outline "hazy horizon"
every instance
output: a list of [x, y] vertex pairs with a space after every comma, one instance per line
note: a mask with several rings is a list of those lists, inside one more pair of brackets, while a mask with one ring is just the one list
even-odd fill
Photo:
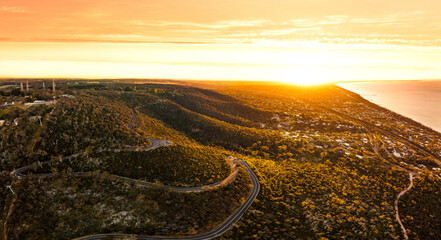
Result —
[[0, 77], [121, 78], [154, 78], [232, 80], [263, 80], [289, 82], [301, 84], [357, 80], [441, 79], [441, 57], [440, 18], [441, 3], [433, 0], [420, 2], [408, 1], [354, 1], [340, 0], [331, 2], [278, 0], [274, 2], [256, 1], [199, 1], [184, 2], [175, 0], [145, 2], [136, 0], [128, 2], [110, 1], [88, 1], [72, 0], [57, 2], [16, 0], [0, 2], [0, 52]]
[[[437, 0], [240, 0], [61, 0], [2, 0], [0, 4], [0, 177], [0, 231], [3, 240], [40, 239], [215, 239], [435, 239], [441, 232], [441, 92], [441, 1]], [[368, 86], [347, 90], [341, 85]]]
[[441, 132], [441, 121], [437, 116], [441, 116], [441, 110], [437, 107], [441, 99], [441, 80], [435, 80], [431, 81], [409, 81], [405, 83], [401, 83], [389, 81], [372, 82], [357, 82], [336, 84], [341, 87], [358, 94], [367, 100], [393, 111], [431, 128], [436, 131]]

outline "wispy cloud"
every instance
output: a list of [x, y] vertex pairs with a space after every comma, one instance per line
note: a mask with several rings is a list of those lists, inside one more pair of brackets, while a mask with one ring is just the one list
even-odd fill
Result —
[[[297, 41], [381, 44], [405, 44], [440, 45], [441, 20], [440, 16], [429, 9], [425, 11], [376, 11], [368, 14], [364, 12], [332, 11], [328, 12], [341, 12], [341, 14], [309, 14], [305, 13], [298, 17], [292, 17], [293, 13], [285, 14], [282, 18], [278, 15], [269, 17], [263, 14], [246, 16], [242, 14], [232, 15], [225, 13], [219, 14], [212, 8], [212, 14], [195, 14], [190, 16], [176, 12], [172, 17], [168, 7], [158, 11], [162, 3], [155, 5], [140, 3], [136, 8], [131, 4], [114, 0], [104, 3], [105, 0], [97, 0], [100, 4], [84, 1], [80, 4], [72, 5], [72, 9], [66, 12], [60, 11], [54, 11], [50, 12], [46, 9], [36, 9], [31, 5], [0, 6], [0, 12], [21, 13], [27, 13], [26, 15], [16, 14], [4, 14], [4, 19], [0, 18], [0, 29], [2, 29], [2, 37], [10, 39], [34, 39], [36, 35], [46, 39], [78, 39], [82, 41], [139, 42], [201, 42], [216, 43], [259, 42], [282, 41], [290, 42]], [[57, 3], [59, 9], [68, 9], [65, 4]]]
[[260, 26], [266, 23], [266, 21], [248, 20], [241, 20], [221, 21], [210, 23], [187, 22], [169, 21], [145, 21], [140, 20], [136, 21], [131, 21], [127, 24], [132, 24], [138, 26], [161, 27], [169, 27], [192, 28], [197, 28], [216, 29], [220, 29], [236, 27], [253, 27]]
[[228, 36], [235, 38], [246, 37], [251, 40], [262, 41], [314, 41], [322, 43], [355, 44], [382, 44], [405, 45], [438, 46], [441, 44], [441, 26], [439, 23], [425, 24], [427, 16], [426, 12], [422, 11], [412, 11], [410, 12], [400, 12], [392, 14], [360, 18], [347, 15], [330, 15], [321, 17], [292, 19], [284, 22], [267, 22], [263, 25], [235, 32], [230, 31]]
[[7, 7], [9, 6], [2, 6], [4, 7], [0, 7], [0, 11], [6, 12], [17, 13], [23, 13], [27, 11], [23, 8], [11, 6]]

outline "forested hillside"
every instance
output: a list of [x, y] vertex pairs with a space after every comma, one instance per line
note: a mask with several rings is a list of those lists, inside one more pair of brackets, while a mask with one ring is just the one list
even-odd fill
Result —
[[68, 170], [72, 172], [107, 172], [111, 174], [151, 182], [157, 182], [168, 185], [177, 186], [201, 186], [210, 184], [221, 181], [229, 175], [231, 171], [230, 167], [225, 159], [225, 155], [221, 154], [215, 149], [204, 147], [174, 146], [158, 148], [150, 151], [107, 151], [78, 156], [61, 161], [57, 161], [37, 169], [38, 173], [61, 172]]
[[[37, 88], [25, 93], [17, 89], [2, 90], [1, 103], [14, 103], [0, 109], [0, 164], [0, 205], [0, 231], [3, 239], [70, 239], [90, 234], [117, 233], [171, 236], [179, 237], [206, 233], [218, 227], [246, 202], [256, 188], [250, 170], [257, 175], [260, 191], [248, 210], [237, 216], [238, 222], [219, 239], [405, 239], [437, 239], [439, 231], [441, 175], [439, 153], [441, 135], [410, 120], [366, 101], [359, 96], [333, 85], [303, 87], [272, 83], [238, 82], [203, 82], [160, 80], [105, 80], [94, 82], [83, 80], [58, 80], [56, 101], [37, 105], [27, 104], [39, 99], [50, 100], [52, 92]], [[160, 186], [170, 186], [185, 190], [178, 191]], [[140, 186], [140, 180], [154, 185]], [[209, 188], [211, 184], [222, 182], [219, 186]], [[241, 158], [252, 168], [240, 163]], [[23, 167], [19, 174], [13, 171]], [[121, 178], [104, 178], [109, 175]]]

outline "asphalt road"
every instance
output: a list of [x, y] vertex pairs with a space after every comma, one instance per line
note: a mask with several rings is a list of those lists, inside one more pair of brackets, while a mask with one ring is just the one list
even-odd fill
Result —
[[388, 130], [387, 130], [365, 121], [348, 115], [328, 108], [323, 108], [330, 112], [335, 114], [346, 118], [352, 120], [362, 123], [365, 127], [369, 127], [373, 129], [375, 129], [383, 134], [397, 139], [407, 143], [425, 153], [433, 158], [437, 164], [441, 166], [441, 158], [428, 150], [424, 147], [408, 139], [398, 135]]
[[133, 129], [133, 124], [136, 118], [136, 111], [133, 109], [132, 108], [133, 115], [131, 120], [128, 126], [129, 129]]
[[[148, 147], [136, 149], [104, 149], [97, 152], [112, 151], [116, 152], [127, 151], [147, 151], [152, 150], [158, 148], [162, 146], [167, 146], [172, 145], [172, 143], [168, 141], [157, 139], [149, 138], [149, 139], [151, 143]], [[28, 165], [15, 170], [11, 173], [11, 176], [19, 178], [25, 176], [21, 173], [32, 170], [36, 167], [33, 165]], [[80, 154], [74, 154], [69, 156], [63, 157], [57, 160], [48, 161], [40, 163], [41, 166], [45, 165], [50, 164], [57, 161], [62, 161], [82, 155], [82, 153], [78, 153]], [[46, 174], [39, 174], [38, 176], [44, 177], [45, 176], [53, 176], [56, 174], [50, 173]], [[74, 173], [72, 174], [84, 175], [88, 173], [86, 173]]]
[[[95, 174], [93, 176], [123, 181], [145, 187], [149, 187], [153, 186], [175, 191], [188, 193], [193, 192], [200, 192], [226, 185], [233, 181], [236, 177], [239, 171], [237, 164], [238, 163], [245, 167], [246, 170], [250, 177], [253, 186], [250, 194], [241, 206], [226, 220], [215, 229], [205, 234], [183, 237], [157, 236], [134, 235], [126, 234], [100, 234], [92, 235], [76, 238], [78, 240], [82, 240], [114, 238], [147, 239], [210, 239], [221, 236], [226, 232], [239, 220], [252, 204], [254, 200], [257, 197], [260, 190], [260, 184], [256, 175], [251, 169], [247, 163], [240, 159], [230, 158], [230, 166], [232, 170], [230, 175], [222, 181], [210, 185], [199, 187], [178, 187], [163, 185], [147, 182], [137, 180], [109, 174]], [[124, 151], [148, 151], [163, 146], [167, 146], [172, 144], [171, 142], [157, 139], [149, 138], [151, 145], [145, 148], [133, 149], [124, 149], [102, 150], [99, 152], [106, 151], [113, 151], [117, 152]], [[13, 177], [22, 178], [24, 177], [23, 173], [32, 170], [37, 166], [33, 165], [29, 165], [13, 171], [11, 174]], [[40, 167], [46, 164], [52, 163], [55, 161], [61, 161], [81, 155], [82, 154], [76, 154], [64, 157], [58, 160], [49, 161], [40, 163]], [[136, 117], [136, 111], [133, 109], [133, 116], [128, 126], [131, 130]], [[90, 173], [80, 172], [69, 173], [75, 176], [90, 176]], [[36, 177], [48, 177], [55, 176], [54, 173], [37, 174]]]
[[[225, 221], [215, 229], [207, 233], [199, 235], [184, 237], [152, 236], [121, 234], [100, 234], [81, 237], [75, 239], [80, 240], [95, 239], [131, 237], [135, 239], [210, 239], [221, 236], [226, 232], [239, 220], [252, 204], [254, 200], [257, 197], [260, 190], [260, 183], [255, 173], [251, 169], [247, 163], [240, 159], [235, 159], [230, 162], [232, 169], [231, 174], [225, 179], [219, 182], [210, 185], [199, 187], [176, 187], [156, 184], [118, 176], [99, 173], [93, 176], [123, 181], [145, 187], [149, 187], [153, 186], [175, 191], [188, 193], [193, 192], [200, 192], [226, 185], [233, 181], [237, 175], [239, 170], [236, 163], [238, 163], [245, 167], [245, 169], [249, 175], [253, 186], [249, 195], [242, 205]], [[18, 178], [24, 177], [23, 172], [34, 169], [35, 165], [28, 165], [30, 166], [23, 167], [14, 171], [11, 175]], [[157, 148], [166, 144], [161, 140], [151, 139], [152, 145], [147, 149], [146, 147], [145, 151]], [[70, 173], [75, 176], [90, 176], [90, 173], [80, 172]], [[38, 174], [37, 177], [48, 177], [55, 176], [54, 172], [53, 173]], [[74, 156], [64, 157], [66, 159]], [[51, 162], [45, 162], [44, 164], [48, 164]], [[75, 154], [77, 157], [79, 154]]]
[[[379, 154], [378, 149], [377, 141], [376, 140], [376, 136], [372, 135], [371, 131], [366, 127], [367, 131], [371, 134], [373, 138], [374, 143], [375, 147], [375, 152], [379, 157], [388, 162], [393, 166], [401, 169], [408, 172], [409, 174], [409, 178], [410, 182], [409, 186], [398, 194], [394, 202], [395, 217], [400, 226], [403, 233], [403, 236], [405, 240], [409, 239], [408, 238], [408, 234], [406, 229], [401, 220], [399, 213], [399, 208], [398, 204], [401, 197], [410, 190], [411, 190], [414, 184], [413, 185], [413, 180], [415, 175], [419, 175], [419, 173], [417, 173], [390, 162], [387, 159], [383, 158], [381, 154]], [[390, 158], [391, 155], [388, 150], [383, 147], [386, 152]]]
[[122, 234], [102, 234], [86, 236], [74, 239], [77, 240], [90, 240], [94, 239], [115, 238], [127, 238], [143, 240], [150, 239], [173, 239], [177, 240], [180, 239], [199, 240], [206, 239], [210, 239], [221, 236], [229, 230], [236, 222], [240, 220], [243, 215], [248, 209], [256, 198], [260, 190], [260, 184], [258, 179], [255, 173], [251, 169], [245, 161], [238, 159], [236, 160], [244, 167], [250, 176], [253, 187], [250, 194], [241, 206], [226, 220], [216, 228], [209, 232], [204, 234], [184, 237], [155, 236], [138, 235]]

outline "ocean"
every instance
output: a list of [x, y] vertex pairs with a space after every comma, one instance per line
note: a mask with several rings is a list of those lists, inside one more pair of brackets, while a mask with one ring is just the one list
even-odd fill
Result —
[[366, 99], [376, 104], [412, 119], [441, 133], [441, 81], [380, 81], [378, 82], [363, 82], [341, 83], [335, 84], [350, 91], [357, 93]]

